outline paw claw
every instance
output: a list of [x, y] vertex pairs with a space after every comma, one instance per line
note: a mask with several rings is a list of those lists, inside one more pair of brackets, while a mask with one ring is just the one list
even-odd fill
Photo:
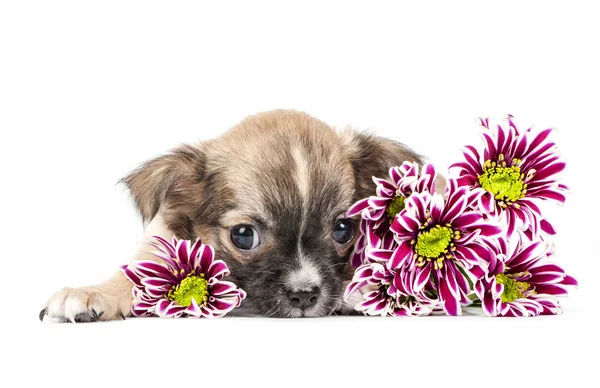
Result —
[[76, 315], [72, 321], [74, 323], [88, 322], [88, 314], [84, 312]]
[[44, 318], [47, 314], [47, 308], [45, 308], [41, 310], [39, 314], [39, 320], [42, 321], [44, 320]]
[[125, 320], [126, 319], [125, 316], [122, 311], [119, 310], [118, 312], [120, 317], [121, 317], [122, 320]]

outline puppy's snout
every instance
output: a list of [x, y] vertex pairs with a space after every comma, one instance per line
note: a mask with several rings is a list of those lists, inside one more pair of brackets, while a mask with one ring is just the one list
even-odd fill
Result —
[[306, 309], [315, 305], [318, 301], [320, 294], [320, 289], [316, 287], [308, 291], [300, 291], [296, 292], [290, 291], [287, 295], [292, 306], [302, 309]]

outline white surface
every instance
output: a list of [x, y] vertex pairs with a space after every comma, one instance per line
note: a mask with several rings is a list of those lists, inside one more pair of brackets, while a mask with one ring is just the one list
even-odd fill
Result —
[[[600, 79], [597, 43], [600, 30], [595, 9], [571, 1], [560, 6], [504, 1], [493, 7], [479, 2], [412, 5], [301, 2], [294, 6], [267, 4], [206, 6], [188, 2], [20, 2], [0, 4], [0, 190], [3, 294], [0, 381], [1, 386], [106, 386], [211, 385], [218, 379], [237, 386], [379, 386], [508, 386], [512, 385], [598, 387], [598, 328], [597, 144]], [[406, 319], [334, 318], [302, 320], [226, 319], [218, 321], [131, 320], [101, 324], [49, 325], [37, 323], [37, 314], [47, 298], [60, 287], [90, 284], [104, 279], [133, 253], [142, 227], [117, 180], [139, 163], [179, 143], [216, 136], [248, 114], [277, 107], [302, 109], [334, 125], [353, 124], [405, 142], [443, 166], [457, 159], [460, 146], [478, 141], [474, 118], [483, 115], [500, 116], [511, 112], [521, 124], [558, 127], [556, 137], [570, 166], [565, 178], [573, 191], [565, 208], [551, 208], [552, 219], [560, 233], [556, 241], [559, 263], [580, 280], [581, 288], [563, 302], [565, 315], [532, 319], [486, 319], [478, 317]]]

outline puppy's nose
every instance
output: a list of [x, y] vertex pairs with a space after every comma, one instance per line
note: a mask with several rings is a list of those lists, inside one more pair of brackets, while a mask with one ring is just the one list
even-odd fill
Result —
[[305, 309], [315, 305], [317, 302], [320, 295], [320, 288], [314, 288], [309, 291], [288, 292], [287, 295], [292, 305], [293, 306], [301, 309]]

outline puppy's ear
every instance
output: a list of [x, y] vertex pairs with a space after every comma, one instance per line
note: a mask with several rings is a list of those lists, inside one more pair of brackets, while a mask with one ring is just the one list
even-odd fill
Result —
[[129, 189], [137, 208], [145, 223], [151, 220], [162, 206], [168, 203], [176, 203], [180, 201], [183, 194], [191, 186], [196, 185], [201, 181], [204, 169], [205, 159], [205, 153], [197, 146], [184, 145], [174, 149], [169, 153], [146, 162], [121, 180]]
[[356, 192], [355, 193], [356, 199], [364, 198], [373, 195], [375, 186], [372, 180], [373, 176], [385, 179], [389, 174], [389, 168], [399, 166], [406, 161], [423, 163], [423, 158], [417, 154], [404, 144], [365, 132], [348, 129], [341, 133], [342, 138], [345, 144], [354, 172]]

